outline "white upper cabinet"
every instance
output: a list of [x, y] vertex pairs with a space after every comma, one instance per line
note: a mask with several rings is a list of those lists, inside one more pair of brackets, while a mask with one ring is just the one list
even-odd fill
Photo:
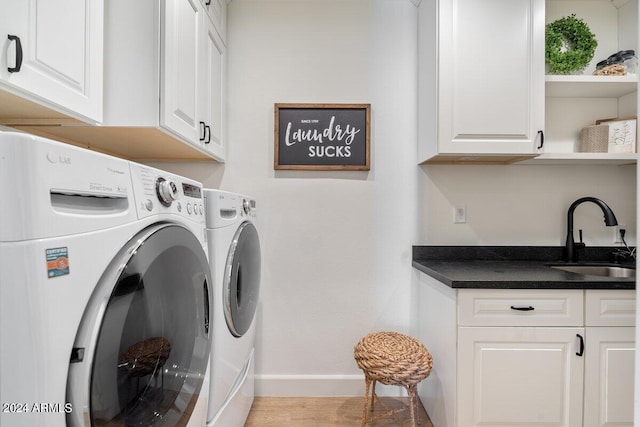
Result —
[[225, 147], [223, 137], [224, 126], [225, 60], [225, 46], [220, 34], [224, 32], [214, 24], [222, 25], [227, 24], [221, 15], [226, 9], [226, 4], [216, 0], [179, 0], [167, 1], [164, 21], [162, 70], [161, 77], [161, 125], [180, 136], [184, 140], [194, 143], [217, 160], [225, 160]]
[[138, 161], [225, 161], [224, 128], [225, 47], [216, 28], [201, 0], [108, 0], [104, 5], [104, 112], [101, 126], [21, 126], [25, 131], [82, 144], [90, 148]]
[[232, 0], [201, 0], [207, 14], [211, 20], [217, 30], [222, 42], [226, 44], [226, 17], [227, 3]]
[[[134, 7], [128, 0], [109, 0], [107, 8], [107, 26], [108, 56], [106, 98], [105, 127], [131, 127], [131, 131], [125, 134], [130, 138], [143, 139], [145, 147], [141, 157], [146, 159], [203, 160], [207, 158], [224, 161], [225, 153], [222, 137], [224, 127], [223, 114], [224, 62], [221, 58], [225, 48], [201, 0], [139, 0]], [[212, 37], [216, 40], [217, 58], [210, 60]], [[122, 67], [123, 52], [128, 59], [130, 67]], [[176, 141], [192, 151], [181, 150]], [[175, 139], [172, 144], [167, 138]], [[155, 145], [148, 142], [155, 139]], [[170, 145], [173, 150], [164, 149]]]
[[[102, 121], [103, 107], [103, 0], [0, 0], [0, 37], [2, 49], [0, 56], [0, 92], [7, 93], [88, 123], [98, 123]], [[2, 110], [2, 116], [18, 116], [22, 113]]]
[[202, 135], [199, 135], [198, 100], [200, 87], [198, 79], [200, 73], [199, 66], [201, 35], [203, 31], [202, 8], [199, 0], [183, 0], [171, 1], [167, 0], [165, 6], [164, 18], [161, 27], [162, 37], [162, 53], [160, 96], [160, 124], [170, 131], [174, 132], [187, 141], [193, 142], [201, 139]]
[[200, 113], [200, 125], [203, 129], [202, 134], [203, 142], [208, 150], [215, 156], [223, 159], [225, 155], [226, 125], [224, 126], [226, 118], [225, 112], [226, 92], [226, 48], [220, 36], [211, 23], [207, 21], [208, 24], [205, 29], [204, 50], [200, 57], [203, 63], [200, 67], [203, 81], [201, 83], [202, 91]]
[[419, 161], [430, 163], [468, 161], [484, 161], [507, 162], [535, 156], [543, 140], [544, 122], [544, 0], [441, 0], [420, 3], [419, 15]]
[[[638, 0], [434, 0], [420, 3], [419, 10], [418, 155], [420, 163], [503, 163], [522, 162], [530, 164], [551, 163], [583, 163], [628, 164], [637, 162], [637, 153], [606, 152], [602, 153], [584, 152], [580, 145], [582, 129], [602, 119], [637, 117], [637, 75], [615, 76], [594, 76], [595, 65], [620, 50], [638, 50]], [[547, 75], [544, 56], [546, 24], [572, 14], [584, 21], [595, 35], [598, 45], [591, 63], [583, 70], [570, 75]]]

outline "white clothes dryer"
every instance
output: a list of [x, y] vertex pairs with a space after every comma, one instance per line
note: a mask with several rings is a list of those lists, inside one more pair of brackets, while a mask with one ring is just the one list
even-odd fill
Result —
[[213, 343], [211, 355], [209, 407], [207, 427], [243, 427], [254, 399], [254, 348], [256, 325], [256, 313], [259, 299], [261, 268], [260, 242], [255, 224], [256, 216], [256, 201], [246, 196], [217, 190], [204, 189], [205, 210], [208, 246], [214, 293], [213, 300]]
[[0, 387], [3, 405], [7, 405], [0, 415], [0, 425], [19, 427], [51, 427], [101, 425], [150, 426], [205, 425], [208, 400], [206, 380], [210, 349], [210, 272], [204, 244], [203, 192], [199, 183], [158, 170], [80, 148], [17, 132], [1, 131], [0, 136], [0, 178], [6, 185], [0, 210]]

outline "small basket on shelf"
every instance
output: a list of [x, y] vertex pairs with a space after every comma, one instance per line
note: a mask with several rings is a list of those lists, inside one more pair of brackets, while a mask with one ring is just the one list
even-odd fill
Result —
[[607, 152], [608, 150], [609, 126], [600, 124], [599, 125], [595, 125], [583, 127], [581, 133], [580, 152]]

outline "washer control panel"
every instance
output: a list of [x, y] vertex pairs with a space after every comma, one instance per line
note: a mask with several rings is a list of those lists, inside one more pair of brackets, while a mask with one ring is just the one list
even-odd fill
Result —
[[207, 212], [206, 219], [206, 226], [211, 229], [215, 228], [224, 227], [246, 220], [250, 220], [255, 221], [257, 214], [257, 204], [255, 199], [245, 195], [214, 189], [204, 189], [204, 198]]
[[199, 223], [204, 223], [204, 206], [202, 184], [193, 180], [164, 171], [150, 167], [131, 162], [130, 166], [137, 212], [140, 218], [156, 214], [175, 214]]

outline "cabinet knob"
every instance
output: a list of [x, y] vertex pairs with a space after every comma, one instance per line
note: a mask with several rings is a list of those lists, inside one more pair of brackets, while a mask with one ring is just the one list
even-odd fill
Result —
[[12, 73], [20, 71], [23, 59], [23, 52], [20, 37], [13, 35], [8, 35], [8, 39], [10, 42], [13, 41], [15, 42], [15, 47], [16, 51], [15, 56], [15, 66], [7, 68], [8, 72]]

